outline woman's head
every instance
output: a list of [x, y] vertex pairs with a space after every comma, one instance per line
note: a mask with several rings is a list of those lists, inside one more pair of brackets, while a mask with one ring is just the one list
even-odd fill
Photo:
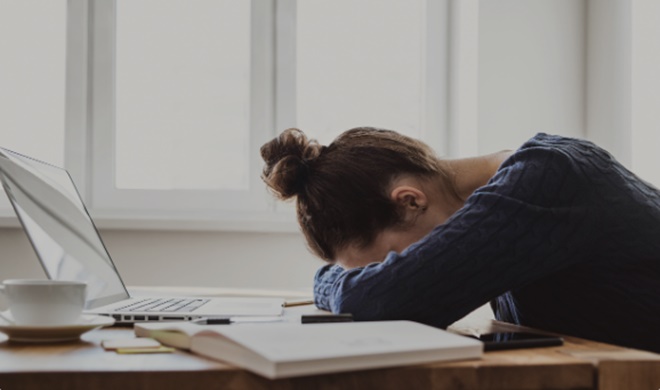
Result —
[[444, 166], [429, 147], [421, 142], [392, 131], [364, 127], [347, 130], [326, 147], [308, 139], [299, 129], [288, 129], [260, 149], [265, 163], [262, 177], [266, 183], [281, 200], [297, 198], [297, 215], [300, 226], [310, 248], [316, 255], [328, 261], [334, 261], [338, 252], [350, 246], [359, 248], [371, 245], [379, 234], [386, 229], [400, 228], [405, 229], [407, 221], [399, 203], [395, 202], [391, 196], [392, 183], [399, 177], [412, 176], [424, 181], [435, 182], [439, 179], [444, 186], [451, 189], [452, 185]]

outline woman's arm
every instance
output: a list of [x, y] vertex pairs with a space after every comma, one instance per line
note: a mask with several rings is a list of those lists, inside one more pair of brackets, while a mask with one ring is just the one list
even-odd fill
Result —
[[501, 169], [491, 183], [475, 192], [461, 209], [446, 223], [433, 230], [429, 235], [400, 254], [390, 253], [383, 262], [345, 271], [338, 267], [324, 267], [316, 275], [315, 298], [318, 306], [336, 312], [350, 312], [359, 320], [410, 319], [437, 326], [445, 327], [474, 309], [505, 292], [567, 267], [580, 261], [582, 248], [590, 236], [588, 208], [584, 207], [585, 191], [568, 158], [557, 151], [535, 150], [532, 157], [523, 152]]
[[317, 272], [314, 278], [314, 300], [315, 304], [319, 309], [328, 310], [332, 310], [330, 301], [331, 297], [332, 286], [339, 277], [344, 271], [344, 269], [337, 265], [328, 264], [320, 268]]

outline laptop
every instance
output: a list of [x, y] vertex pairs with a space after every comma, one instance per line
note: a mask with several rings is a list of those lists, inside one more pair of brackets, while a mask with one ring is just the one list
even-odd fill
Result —
[[214, 318], [236, 316], [276, 316], [282, 314], [284, 300], [279, 298], [257, 298], [151, 297], [139, 297], [130, 295], [101, 238], [85, 206], [69, 173], [64, 169], [0, 147], [0, 178], [6, 193], [48, 277], [55, 280], [73, 280], [87, 283], [87, 294], [85, 313], [112, 316], [117, 322], [126, 323], [149, 321], [191, 320], [199, 318]]

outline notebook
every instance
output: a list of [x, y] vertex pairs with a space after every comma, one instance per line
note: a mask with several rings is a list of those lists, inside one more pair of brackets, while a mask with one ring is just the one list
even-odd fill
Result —
[[196, 354], [226, 362], [271, 379], [317, 374], [426, 363], [481, 358], [484, 345], [479, 341], [425, 325], [409, 321], [374, 321], [370, 322], [306, 324], [289, 322], [277, 323], [221, 325], [197, 325], [190, 323], [150, 324], [136, 324], [134, 328], [135, 334], [140, 337], [151, 337], [166, 345], [189, 350]]
[[239, 298], [159, 297], [153, 298], [131, 296], [111, 258], [85, 206], [69, 173], [64, 169], [0, 147], [0, 178], [6, 193], [48, 277], [52, 279], [82, 281], [87, 283], [87, 297], [85, 312], [89, 314], [100, 314], [112, 316], [118, 322], [188, 320], [202, 317], [253, 316], [281, 315], [284, 300], [277, 298]]

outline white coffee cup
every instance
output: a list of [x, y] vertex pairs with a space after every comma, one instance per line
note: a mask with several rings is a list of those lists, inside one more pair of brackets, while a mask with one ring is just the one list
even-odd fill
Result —
[[75, 324], [79, 319], [85, 304], [86, 283], [71, 281], [24, 279], [12, 279], [4, 281], [0, 287], [0, 292], [6, 299], [11, 316], [15, 325], [36, 326], [53, 326]]

